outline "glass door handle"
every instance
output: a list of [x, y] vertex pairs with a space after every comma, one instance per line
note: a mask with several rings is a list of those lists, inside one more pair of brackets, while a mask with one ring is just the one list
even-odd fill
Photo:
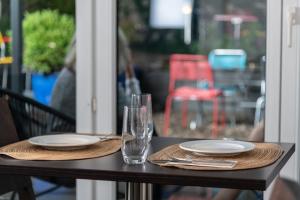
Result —
[[292, 47], [292, 30], [294, 25], [296, 25], [300, 24], [300, 7], [289, 6], [287, 9], [287, 43], [288, 47]]

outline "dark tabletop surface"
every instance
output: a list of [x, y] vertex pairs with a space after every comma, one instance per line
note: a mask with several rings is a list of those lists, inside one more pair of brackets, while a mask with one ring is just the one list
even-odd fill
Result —
[[[280, 144], [284, 150], [284, 154], [274, 163], [266, 167], [248, 170], [226, 171], [196, 171], [172, 168], [162, 167], [147, 162], [143, 165], [126, 165], [123, 161], [122, 156], [120, 151], [114, 154], [104, 157], [84, 160], [62, 161], [27, 161], [17, 160], [5, 157], [0, 157], [0, 174], [14, 174], [34, 176], [46, 176], [69, 177], [81, 179], [107, 180], [118, 181], [143, 182], [150, 183], [174, 185], [183, 185], [212, 187], [246, 189], [261, 190], [265, 190], [280, 171], [294, 152], [295, 148], [295, 144], [281, 143]], [[150, 154], [159, 150], [169, 145], [186, 141], [188, 139], [170, 138], [163, 138], [153, 137], [151, 144]]]

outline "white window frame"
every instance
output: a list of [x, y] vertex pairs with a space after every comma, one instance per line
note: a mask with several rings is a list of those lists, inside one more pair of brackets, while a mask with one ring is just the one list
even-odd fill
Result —
[[[77, 32], [77, 131], [108, 132], [115, 132], [116, 85], [116, 0], [76, 0]], [[300, 97], [299, 54], [299, 28], [293, 30], [293, 48], [287, 48], [286, 39], [286, 15], [285, 10], [288, 5], [299, 5], [300, 0], [267, 0], [267, 51], [266, 82], [266, 113], [265, 140], [275, 142], [291, 142], [300, 144], [300, 139], [297, 134], [300, 130], [298, 125], [300, 109], [299, 102]], [[115, 199], [115, 185], [113, 182], [93, 181], [87, 181], [79, 180], [77, 187], [77, 199], [85, 199], [89, 200], [100, 199]], [[299, 181], [299, 159], [294, 159], [298, 157], [299, 148], [294, 156], [284, 169], [281, 174], [292, 178]]]
[[300, 45], [299, 40], [299, 27], [293, 27], [292, 47], [288, 47], [287, 40], [287, 11], [288, 7], [293, 6], [300, 5], [300, 0], [268, 0], [267, 21], [267, 57], [266, 78], [267, 82], [266, 115], [266, 122], [265, 137], [266, 141], [279, 142], [285, 142], [296, 143], [296, 151], [295, 153], [281, 172], [281, 175], [299, 182], [299, 159], [297, 159], [299, 154], [298, 144], [300, 144], [298, 135], [299, 131], [299, 97], [300, 93], [299, 56], [299, 49]]
[[300, 71], [299, 67], [300, 61], [300, 38], [299, 25], [293, 27], [292, 32], [292, 46], [288, 48], [287, 35], [287, 10], [292, 6], [300, 6], [300, 0], [289, 0], [287, 1], [283, 1], [283, 17], [282, 40], [282, 56], [281, 97], [281, 118], [280, 125], [281, 123], [280, 140], [281, 142], [285, 142], [296, 143], [296, 151], [292, 158], [289, 162], [287, 166], [282, 170], [282, 174], [287, 177], [295, 180], [299, 182], [300, 181], [299, 172], [300, 168], [299, 161], [299, 149], [300, 140], [299, 135], [299, 130], [300, 96]]
[[[77, 46], [76, 74], [77, 122], [77, 132], [108, 133], [116, 133], [116, 42], [116, 0], [76, 0], [76, 18], [77, 28], [76, 32]], [[99, 181], [77, 180], [76, 199], [95, 200], [99, 199], [112, 200], [116, 199], [116, 186], [115, 182], [107, 181]]]

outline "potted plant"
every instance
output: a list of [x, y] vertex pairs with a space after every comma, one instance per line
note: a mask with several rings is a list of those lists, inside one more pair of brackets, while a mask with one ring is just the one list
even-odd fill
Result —
[[53, 86], [56, 80], [58, 73], [61, 69], [63, 67], [65, 54], [67, 53], [67, 48], [74, 33], [75, 26], [74, 23], [74, 19], [70, 16], [62, 14], [55, 10], [43, 10], [41, 11], [37, 11], [25, 14], [25, 18], [23, 22], [24, 42], [24, 63], [25, 69], [32, 72], [32, 87], [34, 98], [42, 103], [47, 104], [49, 103]]

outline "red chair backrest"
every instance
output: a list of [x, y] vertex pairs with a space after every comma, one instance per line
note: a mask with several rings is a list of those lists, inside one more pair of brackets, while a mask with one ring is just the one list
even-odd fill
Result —
[[172, 54], [170, 57], [171, 61], [172, 59], [177, 60], [200, 60], [198, 61], [208, 60], [208, 57], [204, 55], [188, 54]]
[[209, 87], [213, 87], [213, 73], [210, 65], [208, 61], [206, 56], [200, 55], [175, 54], [170, 57], [170, 73], [169, 92], [170, 92], [174, 91], [175, 87], [176, 81], [206, 81]]

